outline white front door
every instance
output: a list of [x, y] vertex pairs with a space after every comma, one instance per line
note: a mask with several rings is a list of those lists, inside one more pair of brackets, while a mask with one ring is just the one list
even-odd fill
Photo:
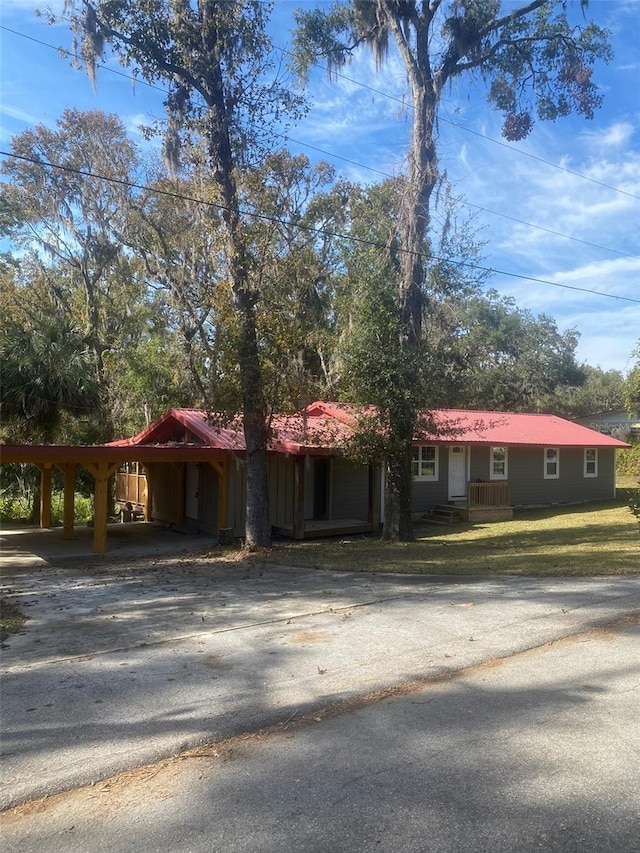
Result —
[[449, 475], [448, 479], [449, 489], [449, 500], [466, 498], [467, 469], [467, 460], [466, 447], [461, 445], [455, 445], [449, 447]]

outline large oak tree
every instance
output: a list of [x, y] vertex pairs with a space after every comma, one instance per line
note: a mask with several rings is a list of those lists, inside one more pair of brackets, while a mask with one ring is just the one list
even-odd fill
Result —
[[241, 380], [245, 438], [247, 454], [247, 505], [246, 540], [248, 547], [270, 545], [270, 529], [267, 500], [267, 466], [268, 416], [256, 328], [256, 306], [258, 295], [252, 276], [255, 261], [246, 234], [239, 181], [241, 171], [262, 161], [272, 141], [271, 126], [299, 104], [293, 94], [280, 83], [269, 58], [270, 44], [265, 28], [269, 7], [258, 0], [198, 0], [98, 0], [94, 3], [72, 0], [66, 4], [87, 70], [93, 78], [106, 45], [110, 46], [122, 63], [147, 82], [167, 85], [165, 140], [164, 150], [167, 162], [176, 172], [185, 137], [194, 151], [201, 139], [216, 195], [211, 198], [221, 214], [225, 237], [225, 256], [238, 325], [236, 356]]
[[[336, 3], [328, 10], [301, 11], [297, 14], [296, 55], [297, 70], [304, 76], [317, 57], [326, 58], [330, 72], [346, 64], [359, 47], [367, 44], [374, 52], [379, 67], [383, 65], [392, 43], [403, 64], [409, 89], [412, 118], [408, 163], [396, 246], [399, 268], [395, 305], [401, 348], [415, 352], [423, 335], [428, 258], [427, 242], [434, 192], [441, 177], [438, 165], [438, 112], [445, 89], [461, 78], [477, 77], [486, 83], [489, 102], [504, 115], [503, 135], [514, 142], [528, 135], [535, 117], [551, 121], [574, 112], [591, 119], [602, 98], [592, 79], [592, 67], [597, 60], [610, 58], [606, 32], [585, 18], [570, 20], [571, 11], [578, 6], [562, 0], [532, 0], [526, 3], [503, 4], [498, 0], [347, 0]], [[398, 406], [388, 413], [388, 432], [396, 452], [388, 456], [384, 537], [412, 539], [410, 488], [410, 448], [418, 414], [412, 394], [397, 394]], [[588, 0], [581, 0], [579, 7], [585, 12]]]

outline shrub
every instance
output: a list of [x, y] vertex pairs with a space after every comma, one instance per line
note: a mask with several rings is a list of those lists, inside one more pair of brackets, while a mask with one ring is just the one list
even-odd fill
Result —
[[[93, 502], [91, 498], [88, 498], [76, 492], [74, 502], [74, 520], [77, 522], [85, 522], [93, 517]], [[63, 492], [52, 494], [52, 520], [62, 523], [64, 515]]]
[[624, 475], [640, 476], [640, 443], [636, 443], [628, 450], [621, 450], [617, 452], [616, 465], [617, 473]]
[[29, 518], [31, 509], [30, 500], [23, 496], [5, 495], [0, 498], [0, 520], [5, 522], [9, 521], [14, 522], [25, 521]]

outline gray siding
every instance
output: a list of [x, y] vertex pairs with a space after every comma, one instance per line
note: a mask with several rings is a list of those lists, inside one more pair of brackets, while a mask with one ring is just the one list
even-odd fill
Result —
[[330, 516], [331, 520], [348, 519], [367, 521], [369, 512], [369, 467], [339, 458], [332, 458], [332, 464], [330, 494]]
[[422, 513], [434, 508], [437, 504], [448, 503], [449, 451], [448, 446], [438, 446], [438, 481], [414, 480], [412, 484], [412, 512], [417, 513]]
[[[490, 447], [478, 447], [474, 446], [467, 449], [470, 454], [470, 481], [488, 481], [490, 470]], [[511, 472], [509, 468], [509, 476]], [[509, 459], [509, 466], [511, 460]]]
[[[508, 480], [511, 485], [512, 504], [517, 505], [568, 503], [608, 499], [614, 497], [615, 469], [615, 449], [598, 448], [598, 476], [593, 478], [584, 477], [584, 448], [559, 448], [559, 479], [544, 479], [544, 447], [508, 447]], [[489, 481], [490, 447], [471, 447], [470, 480]]]
[[437, 481], [414, 480], [412, 484], [412, 511], [415, 513], [423, 513], [439, 504], [447, 503], [448, 499], [448, 450], [440, 448], [440, 453], [439, 476]]

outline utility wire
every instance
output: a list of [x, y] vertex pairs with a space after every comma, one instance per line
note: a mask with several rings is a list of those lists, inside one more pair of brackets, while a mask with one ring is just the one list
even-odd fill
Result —
[[[640, 260], [639, 256], [608, 247], [556, 231], [537, 224], [531, 223], [468, 201], [464, 198], [460, 200], [464, 206], [473, 208], [478, 210], [543, 232], [597, 249], [633, 259]], [[364, 165], [296, 139], [287, 134], [278, 134], [274, 132], [274, 135], [280, 135], [287, 140], [296, 144], [301, 145], [322, 154], [339, 159], [351, 164], [377, 173], [387, 178], [393, 179], [397, 176]]]
[[[603, 251], [638, 260], [638, 256], [566, 234], [498, 212], [463, 199], [462, 204], [489, 214], [565, 239]], [[339, 155], [297, 139], [288, 134], [272, 130], [273, 135], [319, 153], [391, 179], [396, 177], [386, 172]], [[64, 56], [81, 59], [78, 55], [64, 48], [60, 48], [36, 38], [0, 24], [1, 29], [45, 47], [61, 52]], [[165, 95], [169, 94], [166, 89], [103, 64], [97, 64], [98, 68], [160, 92]], [[401, 99], [339, 74], [335, 75], [384, 96], [400, 102]], [[574, 175], [589, 181], [593, 180], [579, 173], [564, 169]], [[553, 167], [564, 168], [541, 158], [536, 158]], [[603, 183], [602, 186], [624, 193], [624, 191]], [[506, 145], [508, 149], [517, 153], [527, 153]], [[503, 145], [500, 141], [478, 134], [488, 140]], [[448, 122], [457, 127], [477, 133], [452, 122]], [[281, 52], [291, 54], [283, 48], [276, 47]], [[319, 69], [328, 70], [322, 66], [315, 64]], [[445, 122], [450, 120], [440, 118]], [[625, 193], [635, 199], [630, 193]]]
[[[437, 120], [505, 148], [512, 152], [529, 158], [605, 188], [632, 198], [640, 201], [640, 196], [565, 167], [534, 154], [512, 146], [504, 142], [446, 118], [439, 116]], [[376, 88], [336, 71], [331, 69], [331, 76], [342, 79], [368, 91], [394, 101], [406, 107], [405, 100], [388, 92]], [[62, 53], [64, 56], [82, 59], [78, 55], [67, 49], [58, 47], [1, 24], [0, 29]], [[127, 74], [97, 62], [96, 67], [116, 74], [136, 83], [140, 83], [168, 95], [168, 90]], [[274, 44], [273, 49], [292, 57], [295, 55], [290, 50]], [[329, 69], [319, 63], [313, 62], [312, 66], [329, 74]], [[356, 163], [364, 168], [370, 168]]]
[[[23, 155], [19, 155], [0, 150], [0, 155], [27, 162], [42, 168], [50, 168], [88, 178], [93, 178], [118, 185], [180, 200], [195, 203], [221, 211], [232, 212], [229, 207], [218, 203], [176, 192], [107, 176], [68, 166], [43, 161]], [[628, 302], [640, 305], [640, 299], [606, 293], [590, 289], [483, 266], [466, 261], [461, 261], [434, 255], [425, 258], [424, 253], [417, 253], [422, 259], [429, 259], [490, 273], [518, 279]], [[257, 219], [323, 236], [339, 239], [384, 250], [387, 248], [385, 244], [352, 235], [287, 220], [250, 210], [239, 210], [241, 214], [255, 217]], [[407, 254], [415, 254], [399, 247], [398, 251]]]
[[[640, 196], [598, 180], [545, 159], [539, 156], [512, 146], [502, 141], [486, 135], [444, 117], [438, 115], [438, 121], [448, 124], [458, 129], [471, 134], [505, 148], [510, 151], [540, 162], [574, 176], [632, 198], [640, 201]], [[334, 70], [329, 71], [327, 67], [317, 63], [310, 63], [315, 67], [334, 77], [342, 79], [378, 95], [382, 96], [401, 104], [406, 108], [406, 103], [403, 99], [388, 92], [383, 91]], [[293, 57], [293, 53], [287, 49], [274, 45], [274, 49]]]

